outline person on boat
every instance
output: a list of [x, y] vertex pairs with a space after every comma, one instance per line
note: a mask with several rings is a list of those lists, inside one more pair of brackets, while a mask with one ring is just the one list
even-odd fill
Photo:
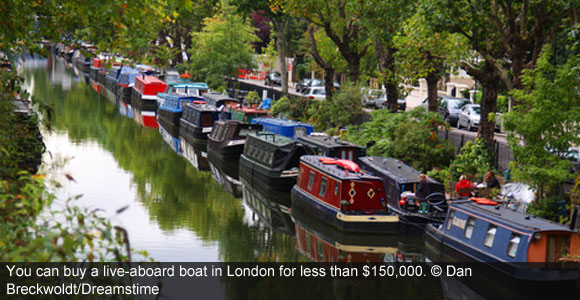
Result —
[[487, 172], [484, 178], [485, 184], [486, 182], [486, 187], [491, 189], [492, 188], [501, 188], [501, 187], [498, 180], [497, 179], [494, 172], [492, 171], [488, 171], [490, 172]]
[[420, 174], [418, 177], [419, 182], [417, 186], [417, 190], [416, 194], [417, 198], [420, 204], [420, 208], [419, 213], [426, 213], [428, 210], [428, 204], [426, 200], [426, 199], [431, 193], [430, 187], [428, 181], [428, 177], [424, 174]]
[[460, 178], [459, 182], [457, 182], [456, 187], [456, 193], [457, 191], [459, 197], [468, 197], [470, 196], [473, 189], [473, 184], [469, 181], [465, 175], [461, 175]]

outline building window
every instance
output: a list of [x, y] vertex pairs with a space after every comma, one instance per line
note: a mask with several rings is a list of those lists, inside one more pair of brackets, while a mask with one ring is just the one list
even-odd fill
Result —
[[455, 214], [455, 210], [451, 210], [449, 214], [449, 216], [447, 220], [446, 229], [446, 230], [450, 230], [452, 222], [453, 222], [453, 219]]
[[521, 238], [519, 234], [512, 233], [510, 239], [507, 250], [507, 255], [513, 258], [516, 256], [518, 248], [520, 241]]
[[491, 248], [493, 245], [497, 229], [497, 226], [493, 225], [489, 225], [484, 241], [484, 245], [487, 247]]
[[320, 196], [323, 197], [325, 196], [325, 192], [327, 184], [327, 178], [325, 177], [323, 177], [321, 181], [321, 183], [319, 193]]
[[308, 186], [308, 190], [312, 190], [313, 185], [314, 181], [315, 173], [312, 171], [310, 171], [309, 176]]
[[469, 239], [470, 239], [473, 233], [474, 228], [476, 219], [472, 217], [469, 217], [467, 221], [467, 224], [464, 232], [464, 236]]

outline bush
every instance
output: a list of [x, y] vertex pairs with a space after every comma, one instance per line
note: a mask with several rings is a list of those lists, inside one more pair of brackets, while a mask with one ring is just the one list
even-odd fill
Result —
[[395, 113], [385, 110], [372, 111], [371, 120], [359, 126], [350, 126], [346, 136], [348, 140], [363, 145], [374, 143], [367, 151], [370, 155], [389, 156], [403, 161], [418, 170], [427, 171], [435, 167], [447, 167], [454, 156], [455, 151], [452, 144], [439, 138], [435, 130], [440, 125], [444, 123], [440, 115], [419, 109], [409, 112]]
[[492, 170], [493, 162], [491, 154], [483, 138], [478, 138], [473, 142], [469, 141], [461, 148], [461, 152], [450, 165], [449, 170], [454, 180], [456, 180], [462, 175], [466, 175], [475, 180], [476, 179], [483, 178], [486, 172]]
[[550, 197], [546, 198], [539, 199], [531, 203], [528, 207], [527, 212], [530, 214], [544, 218], [550, 220], [563, 223], [567, 221], [567, 216], [562, 216], [562, 211], [565, 215], [565, 208], [561, 207], [563, 200], [559, 197]]
[[310, 99], [302, 97], [290, 97], [284, 96], [273, 103], [272, 108], [272, 115], [291, 119], [296, 120], [304, 120], [306, 116], [306, 113], [312, 102]]
[[330, 99], [325, 99], [310, 107], [308, 111], [308, 119], [315, 126], [317, 130], [324, 131], [333, 128], [342, 128], [351, 125], [361, 124], [362, 118], [362, 109], [361, 100], [362, 96], [360, 87], [347, 82], [342, 86], [342, 90], [338, 92]]

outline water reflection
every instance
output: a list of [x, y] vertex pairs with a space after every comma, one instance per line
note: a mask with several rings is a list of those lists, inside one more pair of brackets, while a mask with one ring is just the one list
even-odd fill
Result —
[[[58, 60], [44, 60], [44, 68], [27, 68], [27, 63], [21, 71], [34, 95], [54, 108], [53, 133], [44, 133], [47, 146], [54, 159], [62, 157], [62, 161], [49, 176], [65, 183], [58, 195], [59, 200], [78, 194], [84, 194], [77, 204], [85, 206], [104, 209], [106, 215], [114, 217], [113, 221], [128, 229], [132, 247], [148, 251], [155, 259], [163, 261], [295, 261], [296, 255], [293, 237], [273, 233], [267, 229], [252, 226], [245, 221], [245, 211], [240, 200], [233, 197], [211, 178], [211, 173], [197, 171], [186, 160], [164, 145], [163, 140], [158, 131], [141, 127], [131, 119], [122, 117], [114, 103], [115, 99], [105, 88], [100, 90], [105, 93], [98, 94], [83, 80], [71, 80], [72, 84], [69, 89], [64, 89], [61, 84], [64, 80], [54, 80], [52, 76], [75, 78]], [[118, 216], [113, 215], [115, 210], [128, 204], [131, 208]], [[76, 182], [67, 181], [58, 175], [69, 174], [75, 178]]]

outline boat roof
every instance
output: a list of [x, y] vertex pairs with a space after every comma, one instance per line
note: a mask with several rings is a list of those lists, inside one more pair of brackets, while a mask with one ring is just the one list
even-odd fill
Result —
[[342, 168], [334, 164], [325, 164], [319, 160], [322, 159], [332, 159], [324, 156], [310, 155], [304, 155], [300, 157], [300, 161], [314, 167], [332, 176], [341, 180], [359, 180], [366, 179], [377, 180], [381, 180], [378, 177], [367, 174], [363, 172], [356, 173], [351, 171], [347, 172]]
[[167, 94], [165, 97], [166, 99], [169, 98], [188, 99], [195, 100], [203, 100], [203, 98], [190, 95], [185, 94], [181, 94], [173, 93], [171, 94]]
[[309, 124], [296, 121], [292, 120], [283, 119], [269, 118], [259, 117], [261, 118], [254, 118], [251, 123], [268, 124], [269, 124], [281, 126], [300, 126], [313, 128], [313, 126]]
[[483, 218], [490, 219], [508, 226], [518, 228], [523, 231], [530, 231], [534, 232], [541, 231], [559, 231], [574, 232], [573, 230], [561, 224], [540, 217], [534, 216], [500, 206], [484, 205], [478, 204], [473, 201], [466, 201], [468, 202], [451, 203], [450, 208], [460, 209], [477, 215]]
[[218, 113], [219, 111], [215, 106], [207, 104], [195, 103], [189, 103], [185, 105], [188, 106], [197, 111], [208, 112], [214, 112]]
[[302, 136], [298, 138], [301, 141], [309, 144], [313, 144], [318, 147], [327, 148], [349, 147], [354, 148], [365, 149], [365, 147], [343, 140], [337, 137], [330, 137], [325, 134], [311, 134], [307, 136]]
[[174, 82], [167, 84], [173, 87], [179, 88], [183, 87], [201, 89], [209, 89], [209, 86], [205, 83], [198, 83], [186, 82], [180, 81], [182, 82]]
[[267, 143], [272, 144], [279, 146], [283, 146], [292, 144], [296, 143], [296, 140], [280, 135], [265, 131], [260, 131], [258, 132], [253, 132], [248, 134], [248, 137], [252, 137], [260, 140]]
[[145, 84], [164, 84], [164, 82], [156, 77], [155, 76], [151, 76], [147, 75], [149, 76], [142, 76], [138, 78], [135, 79], [141, 81]]
[[222, 100], [231, 100], [237, 102], [239, 102], [239, 100], [235, 98], [232, 98], [227, 95], [223, 95], [225, 94], [210, 92], [212, 93], [207, 93], [203, 95], [206, 98], [216, 101], [216, 102]]
[[365, 157], [360, 157], [359, 159], [361, 163], [361, 168], [365, 169], [368, 168], [373, 170], [366, 170], [369, 171], [373, 171], [381, 173], [381, 175], [384, 175], [394, 179], [399, 183], [414, 183], [418, 182], [418, 176], [422, 173], [399, 160], [390, 157], [370, 156]]

